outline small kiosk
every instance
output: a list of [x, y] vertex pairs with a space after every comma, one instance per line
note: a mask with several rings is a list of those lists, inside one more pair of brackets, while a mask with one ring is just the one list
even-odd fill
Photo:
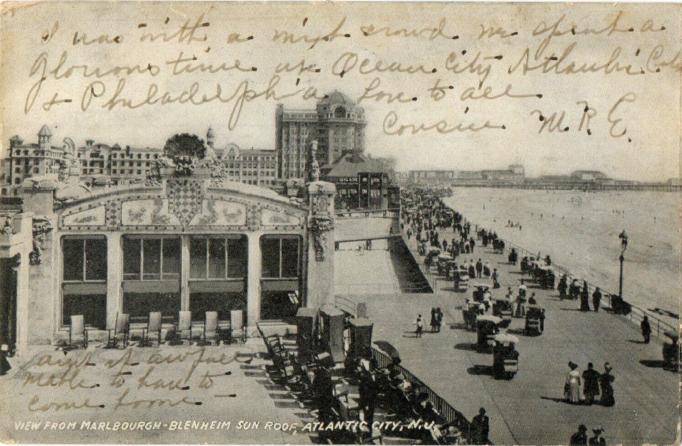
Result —
[[319, 331], [322, 345], [327, 348], [335, 363], [344, 362], [344, 325], [345, 313], [331, 305], [323, 305], [320, 309]]
[[315, 309], [302, 307], [298, 309], [296, 314], [297, 336], [297, 344], [299, 351], [299, 356], [303, 355], [303, 358], [308, 358], [312, 352], [314, 347], [315, 321], [317, 313]]
[[366, 349], [371, 348], [373, 323], [368, 318], [352, 318], [349, 323], [350, 325], [350, 335], [351, 339], [349, 355], [355, 357], [359, 357]]

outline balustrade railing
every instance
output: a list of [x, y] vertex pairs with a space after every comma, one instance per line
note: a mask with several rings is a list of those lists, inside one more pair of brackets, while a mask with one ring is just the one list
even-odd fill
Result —
[[[410, 371], [402, 365], [398, 365], [397, 367], [405, 378], [412, 383], [413, 387], [420, 393], [426, 393], [428, 401], [432, 404], [434, 409], [450, 423], [456, 427], [468, 439], [470, 435], [471, 425], [464, 415], [456, 409]], [[385, 353], [373, 347], [373, 356], [377, 363], [378, 367], [383, 368], [388, 367], [392, 362], [391, 357]]]

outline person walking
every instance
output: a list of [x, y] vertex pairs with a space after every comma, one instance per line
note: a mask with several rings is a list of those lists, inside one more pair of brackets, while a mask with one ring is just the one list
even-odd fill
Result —
[[423, 329], [423, 319], [421, 314], [419, 314], [417, 318], [415, 323], [416, 325], [416, 338], [420, 338], [422, 337]]
[[586, 281], [584, 281], [584, 284], [582, 290], [580, 294], [580, 311], [588, 311], [590, 310], [589, 305], [589, 297], [588, 286]]
[[648, 318], [649, 317], [645, 315], [640, 325], [643, 338], [644, 338], [644, 343], [647, 344], [650, 342], [651, 328]]
[[608, 407], [615, 405], [614, 391], [612, 383], [614, 382], [615, 378], [611, 373], [612, 368], [608, 362], [604, 364], [605, 371], [600, 376], [601, 400], [601, 404]]
[[589, 362], [588, 365], [587, 370], [584, 371], [582, 375], [584, 385], [583, 389], [583, 393], [585, 397], [585, 401], [587, 405], [592, 405], [594, 401], [596, 396], [599, 395], [599, 384], [600, 374], [593, 367], [593, 363]]
[[518, 289], [518, 292], [521, 297], [525, 299], [527, 292], [527, 287], [525, 284], [524, 279], [521, 279], [521, 282]]
[[594, 436], [589, 439], [589, 446], [606, 446], [606, 442], [604, 438], [601, 436], [604, 430], [601, 426], [593, 428], [593, 430]]
[[500, 288], [501, 286], [499, 282], [499, 276], [496, 268], [494, 268], [492, 274], [491, 273], [491, 277], [493, 284], [493, 288], [496, 289]]
[[600, 305], [602, 297], [602, 295], [599, 287], [597, 287], [592, 295], [592, 299], [594, 312], [598, 312], [599, 310]]
[[435, 333], [437, 328], [437, 314], [436, 309], [434, 306], [431, 310], [431, 318], [430, 322], [431, 330], [432, 333]]
[[479, 408], [479, 414], [472, 419], [471, 428], [471, 444], [482, 445], [488, 443], [489, 427], [489, 419], [484, 408]]
[[483, 264], [480, 258], [479, 258], [475, 265], [476, 275], [477, 278], [481, 278], [482, 276]]
[[472, 259], [470, 261], [468, 269], [468, 273], [470, 278], [473, 279], [476, 277], [476, 271], [475, 266]]
[[537, 301], [535, 297], [535, 293], [531, 293], [531, 295], [529, 299], [528, 300], [528, 305], [531, 306], [535, 306], [537, 305]]
[[581, 377], [578, 368], [577, 364], [570, 362], [568, 363], [570, 370], [567, 375], [564, 387], [564, 392], [565, 398], [569, 403], [574, 404], [580, 404], [580, 393]]
[[569, 446], [587, 446], [587, 427], [583, 424], [579, 424], [578, 431], [573, 434], [570, 438], [569, 442]]
[[443, 313], [440, 307], [437, 307], [436, 310], [436, 320], [437, 324], [436, 326], [437, 330], [435, 331], [439, 332], [441, 331], [441, 330], [443, 319]]
[[566, 297], [567, 293], [568, 284], [567, 283], [567, 278], [565, 274], [563, 274], [559, 281], [557, 288], [558, 288], [560, 300], [562, 300]]

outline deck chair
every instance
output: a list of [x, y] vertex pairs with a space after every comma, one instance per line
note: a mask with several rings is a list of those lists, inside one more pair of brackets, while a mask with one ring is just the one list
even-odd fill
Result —
[[202, 338], [202, 345], [208, 345], [212, 342], [218, 342], [218, 313], [215, 311], [207, 311], [205, 314], [205, 320]]
[[335, 394], [339, 404], [340, 415], [344, 421], [349, 420], [354, 420], [358, 418], [360, 412], [360, 408], [359, 404], [355, 402], [350, 398], [349, 394], [349, 390], [347, 388], [342, 391]]
[[243, 323], [243, 310], [232, 310], [230, 313], [230, 319], [231, 323], [230, 327], [231, 335], [232, 339], [240, 339], [243, 343], [246, 342], [246, 329]]
[[162, 317], [161, 312], [150, 312], [148, 317], [148, 321], [147, 326], [143, 331], [143, 338], [141, 342], [140, 341], [140, 346], [145, 347], [152, 346], [152, 340], [151, 336], [156, 333], [156, 338], [159, 346], [161, 343]]
[[129, 314], [123, 313], [121, 314], [117, 313], [114, 326], [114, 329], [108, 329], [108, 338], [107, 343], [105, 348], [117, 348], [121, 340], [125, 349], [128, 345], [129, 335]]
[[70, 318], [71, 323], [69, 329], [69, 339], [67, 349], [73, 349], [78, 348], [76, 343], [77, 341], [76, 337], [80, 337], [81, 339], [80, 347], [87, 348], [88, 344], [88, 333], [85, 327], [84, 316], [82, 315], [71, 315]]
[[186, 334], [186, 338], [191, 345], [192, 341], [192, 320], [191, 311], [179, 311], [179, 318], [177, 326], [177, 335], [182, 342], [184, 334]]

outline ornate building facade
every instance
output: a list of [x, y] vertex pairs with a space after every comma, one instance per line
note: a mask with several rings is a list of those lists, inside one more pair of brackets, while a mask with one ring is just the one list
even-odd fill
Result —
[[277, 108], [276, 115], [276, 150], [278, 158], [278, 175], [281, 179], [298, 178], [303, 178], [306, 165], [307, 148], [312, 140], [317, 140], [319, 145], [318, 160], [321, 165], [331, 164], [342, 156], [347, 151], [363, 153], [365, 149], [365, 132], [366, 124], [364, 109], [358, 106], [344, 94], [334, 90], [317, 103], [316, 109], [289, 109], [280, 104]]
[[292, 317], [300, 306], [316, 308], [333, 301], [334, 185], [320, 181], [309, 181], [306, 203], [293, 202], [266, 188], [230, 181], [224, 177], [225, 170], [209, 150], [207, 157], [159, 157], [143, 184], [126, 184], [97, 190], [84, 187], [79, 180], [80, 166], [76, 151], [66, 149], [60, 173], [33, 177], [22, 182], [23, 209], [0, 217], [0, 343], [21, 350], [32, 344], [54, 343], [68, 336], [71, 315], [83, 315], [91, 337], [106, 337], [106, 329], [113, 328], [118, 314], [128, 314], [133, 328], [144, 328], [150, 312], [162, 312], [165, 331], [171, 329], [180, 311], [190, 311], [196, 327], [200, 329], [207, 311], [217, 311], [221, 321], [229, 322], [231, 310], [242, 310], [250, 333], [258, 321]]

